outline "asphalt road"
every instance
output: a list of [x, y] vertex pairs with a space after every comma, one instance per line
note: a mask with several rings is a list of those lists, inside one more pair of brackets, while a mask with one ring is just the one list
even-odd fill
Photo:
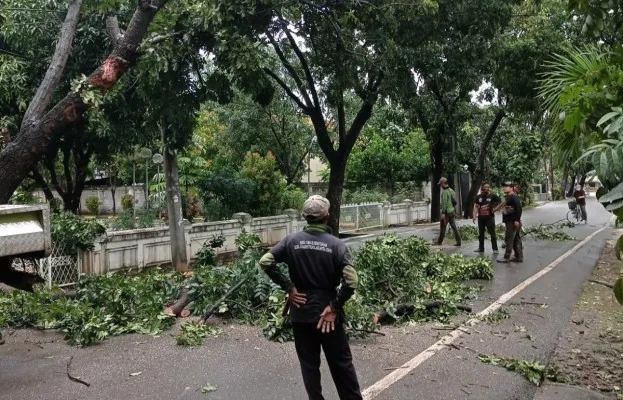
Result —
[[[243, 326], [224, 326], [224, 336], [206, 339], [206, 345], [190, 350], [176, 345], [170, 331], [156, 338], [138, 335], [118, 337], [85, 349], [75, 349], [63, 343], [59, 333], [22, 330], [6, 336], [7, 344], [0, 347], [0, 399], [229, 399], [252, 399], [289, 400], [306, 398], [293, 345], [272, 343], [263, 338], [258, 328]], [[536, 388], [517, 374], [496, 366], [485, 365], [476, 358], [478, 353], [523, 359], [536, 359], [546, 362], [555, 349], [560, 331], [567, 324], [584, 282], [597, 261], [609, 234], [608, 228], [593, 237], [574, 252], [558, 262], [554, 268], [508, 300], [504, 307], [511, 315], [498, 325], [478, 324], [468, 329], [449, 346], [426, 353], [427, 359], [414, 368], [409, 367], [404, 377], [380, 391], [375, 398], [396, 400], [433, 399], [533, 399]], [[431, 324], [421, 324], [412, 326], [383, 328], [385, 335], [351, 343], [362, 388], [368, 388], [402, 367], [450, 332]], [[609, 222], [611, 216], [592, 198], [588, 207], [590, 223], [567, 229], [578, 240], [567, 242], [539, 242], [528, 239], [525, 243], [525, 262], [521, 265], [497, 265], [494, 278], [473, 305], [475, 312], [481, 311], [529, 277], [542, 270]], [[525, 213], [524, 224], [552, 223], [566, 216], [566, 202], [551, 203]], [[437, 227], [411, 228], [392, 229], [399, 236], [417, 235], [432, 240], [437, 232]], [[323, 382], [327, 399], [338, 399], [327, 370], [323, 365]], [[70, 373], [91, 383], [90, 388], [71, 381], [66, 376], [67, 360], [74, 355]], [[460, 249], [448, 248], [472, 256], [476, 243], [467, 243]], [[354, 249], [372, 237], [347, 239], [349, 246]], [[201, 393], [200, 388], [209, 383], [218, 389], [208, 394]], [[468, 316], [457, 316], [457, 322], [463, 322]], [[522, 304], [521, 301], [546, 305]]]

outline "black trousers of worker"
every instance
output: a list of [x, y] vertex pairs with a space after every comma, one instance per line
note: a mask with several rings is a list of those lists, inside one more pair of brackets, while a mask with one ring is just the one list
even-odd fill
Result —
[[362, 400], [360, 388], [343, 324], [337, 324], [333, 332], [323, 334], [313, 323], [302, 323], [292, 322], [296, 349], [300, 364], [304, 383], [309, 400], [324, 400], [322, 393], [320, 369], [320, 352], [322, 348], [340, 399], [345, 400]]
[[497, 240], [495, 228], [495, 216], [487, 216], [485, 217], [478, 217], [479, 241], [479, 250], [484, 251], [485, 231], [488, 231], [491, 238], [492, 248], [496, 252], [498, 249]]

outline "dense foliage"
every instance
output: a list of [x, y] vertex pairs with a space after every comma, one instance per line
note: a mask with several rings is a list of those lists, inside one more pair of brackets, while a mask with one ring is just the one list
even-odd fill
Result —
[[53, 213], [51, 217], [51, 237], [53, 242], [57, 247], [62, 248], [67, 255], [73, 255], [77, 254], [78, 250], [83, 251], [92, 250], [95, 239], [105, 233], [106, 230], [104, 226], [96, 220], [92, 220], [84, 219], [70, 212], [61, 212], [59, 213]]
[[[156, 334], [172, 325], [175, 320], [163, 313], [163, 307], [177, 299], [183, 287], [188, 289], [194, 315], [200, 315], [207, 309], [216, 304], [216, 316], [262, 326], [264, 335], [272, 340], [285, 341], [293, 338], [287, 318], [281, 317], [286, 295], [256, 266], [260, 256], [256, 238], [246, 235], [236, 243], [244, 256], [230, 264], [218, 266], [207, 264], [196, 267], [190, 276], [156, 270], [134, 275], [130, 272], [95, 276], [83, 276], [79, 281], [76, 299], [67, 300], [56, 290], [31, 293], [17, 292], [0, 295], [0, 326], [25, 327], [34, 326], [65, 331], [69, 343], [85, 346], [115, 335], [134, 332]], [[388, 236], [365, 244], [357, 256], [355, 264], [360, 276], [359, 290], [346, 307], [348, 332], [354, 337], [364, 337], [376, 329], [375, 314], [384, 311], [393, 315], [400, 304], [406, 303], [414, 306], [414, 312], [397, 320], [437, 320], [444, 321], [457, 312], [456, 306], [472, 296], [478, 289], [462, 283], [470, 279], [490, 279], [493, 272], [491, 262], [483, 259], [468, 259], [457, 255], [449, 256], [430, 251], [427, 244], [419, 238], [400, 239]], [[180, 344], [191, 346], [200, 344], [205, 336], [217, 334], [216, 330], [191, 323], [184, 325], [176, 340]], [[241, 281], [245, 282], [228, 297], [222, 300], [223, 294]], [[207, 247], [222, 245], [222, 238], [216, 237]], [[443, 301], [438, 307], [430, 308], [427, 304], [432, 301]]]

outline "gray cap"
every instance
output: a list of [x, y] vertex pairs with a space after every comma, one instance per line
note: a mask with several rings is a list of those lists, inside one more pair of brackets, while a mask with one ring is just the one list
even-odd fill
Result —
[[443, 177], [439, 180], [438, 185], [444, 184], [442, 183], [446, 183], [448, 182], [447, 178]]
[[327, 199], [319, 195], [315, 195], [308, 198], [305, 202], [303, 208], [303, 217], [308, 218], [306, 217], [322, 218], [328, 216], [329, 212], [330, 203]]

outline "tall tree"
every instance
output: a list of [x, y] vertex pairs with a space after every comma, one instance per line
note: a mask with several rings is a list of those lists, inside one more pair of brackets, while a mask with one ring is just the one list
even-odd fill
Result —
[[448, 175], [457, 171], [458, 164], [446, 161], [448, 156], [452, 162], [456, 152], [457, 135], [462, 124], [468, 117], [465, 105], [470, 102], [470, 93], [478, 88], [491, 73], [494, 65], [492, 54], [496, 40], [502, 30], [510, 21], [514, 2], [504, 1], [476, 0], [457, 1], [441, 0], [439, 4], [439, 11], [434, 17], [422, 18], [419, 22], [420, 29], [401, 38], [406, 44], [419, 41], [424, 41], [422, 46], [413, 48], [406, 52], [402, 77], [404, 81], [403, 102], [423, 128], [430, 144], [430, 159], [433, 183], [431, 210], [433, 221], [439, 218], [440, 192], [437, 183], [444, 173]]
[[[254, 39], [261, 42], [272, 54], [271, 59], [278, 59], [277, 65], [267, 62], [261, 63], [263, 71], [311, 120], [320, 147], [330, 166], [329, 188], [327, 196], [331, 204], [329, 224], [337, 235], [339, 226], [340, 206], [348, 158], [364, 126], [372, 115], [372, 111], [388, 80], [388, 67], [397, 54], [395, 40], [404, 27], [400, 21], [407, 21], [414, 15], [434, 8], [434, 3], [422, 1], [397, 2], [389, 1], [352, 1], [317, 3], [306, 1], [283, 3], [273, 8], [266, 19], [268, 27], [253, 31]], [[359, 103], [355, 113], [349, 116], [344, 97], [351, 93], [357, 96]], [[234, 32], [228, 33], [228, 43], [240, 35], [240, 27]], [[241, 13], [237, 8], [228, 6], [231, 15]], [[251, 46], [238, 46], [237, 55], [241, 55], [240, 49], [247, 51]], [[227, 22], [231, 16], [223, 18]]]

